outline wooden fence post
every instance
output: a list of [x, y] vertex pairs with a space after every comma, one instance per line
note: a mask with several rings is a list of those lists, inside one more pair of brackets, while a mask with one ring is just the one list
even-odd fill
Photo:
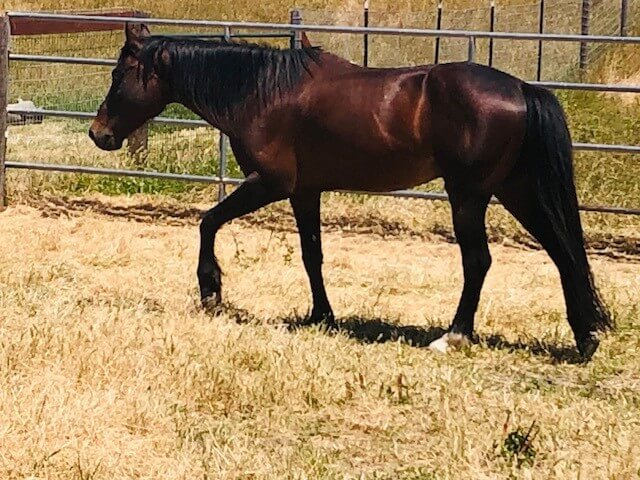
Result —
[[4, 210], [7, 205], [6, 178], [6, 168], [5, 164], [7, 145], [7, 117], [9, 64], [9, 54], [10, 32], [9, 20], [7, 16], [3, 14], [0, 18], [0, 211]]
[[128, 150], [130, 154], [135, 157], [137, 163], [141, 162], [144, 158], [148, 147], [148, 122], [145, 122], [142, 126], [130, 134], [128, 138]]
[[476, 45], [474, 36], [469, 36], [468, 39], [468, 50], [467, 61], [470, 62], [475, 62]]
[[[292, 40], [291, 47], [295, 49], [299, 49], [302, 48], [302, 32], [299, 30], [293, 30], [293, 36]], [[290, 23], [293, 25], [299, 25], [303, 23], [302, 14], [300, 10], [295, 9], [290, 12]]]
[[[128, 148], [129, 154], [133, 156], [136, 164], [140, 164], [144, 162], [148, 148], [148, 142], [149, 122], [147, 122], [128, 136]], [[135, 11], [134, 16], [138, 18], [149, 18], [150, 15], [146, 12], [139, 11]], [[126, 25], [124, 27], [126, 31]]]
[[[591, 0], [582, 0], [581, 15], [581, 35], [589, 35], [590, 18]], [[585, 41], [580, 43], [579, 66], [581, 71], [585, 69], [587, 64], [588, 45]]]
[[627, 36], [627, 28], [628, 6], [628, 0], [621, 0], [620, 15], [620, 36]]
[[[365, 33], [363, 37], [363, 66], [368, 68], [369, 52], [369, 35]], [[363, 14], [364, 26], [365, 28], [369, 27], [369, 14], [370, 16], [369, 7], [369, 0], [365, 0], [364, 5], [364, 10]]]

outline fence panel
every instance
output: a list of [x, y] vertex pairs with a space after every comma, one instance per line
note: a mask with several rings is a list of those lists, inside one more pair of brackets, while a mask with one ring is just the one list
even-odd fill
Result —
[[5, 163], [6, 159], [7, 123], [8, 116], [6, 113], [7, 108], [8, 92], [9, 49], [10, 33], [8, 17], [2, 15], [0, 18], [0, 211], [5, 208], [7, 199], [6, 194], [6, 167]]
[[[240, 35], [258, 30], [263, 32], [250, 36], [273, 36], [285, 44], [292, 41], [292, 32], [307, 30], [314, 32], [311, 40], [356, 61], [362, 61], [362, 35], [367, 32], [371, 38], [370, 62], [373, 66], [421, 63], [429, 63], [435, 51], [436, 37], [441, 37], [440, 53], [444, 61], [458, 56], [461, 49], [465, 58], [469, 55], [469, 45], [475, 45], [473, 55], [478, 61], [487, 56], [490, 43], [495, 43], [495, 61], [499, 60], [498, 42], [531, 42], [536, 52], [539, 43], [553, 41], [563, 45], [579, 45], [580, 41], [616, 43], [630, 50], [640, 44], [640, 37], [593, 36], [585, 38], [574, 35], [543, 35], [500, 32], [498, 18], [491, 22], [491, 8], [479, 15], [477, 9], [467, 15], [457, 15], [460, 19], [452, 26], [472, 25], [481, 31], [443, 30], [437, 31], [422, 23], [437, 22], [437, 4], [433, 14], [411, 15], [409, 21], [398, 19], [405, 29], [375, 28], [369, 29], [314, 25], [322, 19], [303, 11], [304, 26], [281, 24], [154, 19], [147, 19], [155, 33], [166, 32], [175, 35], [206, 37], [220, 37], [225, 31]], [[101, 152], [91, 146], [85, 134], [86, 125], [69, 119], [47, 121], [45, 136], [40, 126], [12, 127], [9, 167], [72, 171], [142, 177], [209, 182], [219, 182], [226, 172], [216, 163], [225, 149], [217, 143], [211, 129], [200, 126], [202, 122], [191, 121], [193, 114], [177, 107], [171, 107], [166, 114], [183, 120], [183, 124], [173, 125], [169, 122], [154, 123], [150, 130], [149, 149], [145, 156], [145, 166], [161, 173], [129, 172], [137, 166], [130, 155]], [[61, 82], [60, 88], [53, 87], [38, 100], [47, 106], [64, 109], [71, 105], [87, 113], [54, 112], [54, 117], [89, 117], [103, 94], [75, 99], [74, 94], [88, 82], [84, 82], [74, 89]], [[92, 53], [73, 47], [74, 41], [64, 42], [72, 65], [64, 65], [65, 59], [57, 58], [54, 67], [75, 68], [85, 61], [92, 65], [80, 67], [91, 78], [91, 68], [109, 69], [102, 61], [82, 58]], [[550, 82], [548, 86], [559, 88], [639, 92], [640, 86], [635, 86]], [[640, 152], [640, 147], [628, 145], [606, 145], [577, 143], [576, 148], [600, 152], [622, 151], [628, 154]], [[31, 89], [38, 93], [37, 83], [56, 82], [56, 75], [50, 80], [46, 73], [18, 76], [18, 81], [32, 82]], [[390, 193], [400, 196], [439, 199], [446, 198], [442, 192], [409, 191]], [[52, 67], [40, 61], [53, 59], [29, 57], [33, 51], [14, 52], [14, 59], [29, 60], [35, 65]], [[617, 207], [596, 208], [601, 211], [640, 213], [621, 199], [622, 204]], [[585, 163], [579, 158], [577, 164], [588, 171], [595, 161], [603, 162], [602, 158], [588, 154]], [[356, 19], [361, 11], [341, 12], [342, 21], [348, 21], [350, 15], [354, 17], [353, 23], [359, 24], [364, 18]], [[56, 158], [81, 160], [81, 165], [56, 165]], [[32, 14], [38, 18], [70, 19], [70, 15]], [[95, 81], [105, 83], [98, 91], [106, 91], [109, 76], [105, 74]], [[81, 17], [88, 22], [105, 22], [105, 17]], [[43, 154], [41, 159], [33, 158], [33, 145]], [[231, 158], [229, 175], [239, 174]], [[603, 182], [590, 177], [589, 182], [600, 188]], [[370, 11], [370, 22], [375, 25], [376, 11]], [[475, 43], [469, 44], [468, 37], [475, 37]], [[186, 123], [195, 128], [185, 130]], [[486, 32], [494, 27], [497, 33]], [[445, 24], [443, 10], [441, 26]], [[437, 182], [428, 188], [438, 188]], [[53, 55], [44, 48], [43, 53]], [[65, 87], [70, 94], [65, 97]], [[113, 48], [118, 48], [120, 41]]]

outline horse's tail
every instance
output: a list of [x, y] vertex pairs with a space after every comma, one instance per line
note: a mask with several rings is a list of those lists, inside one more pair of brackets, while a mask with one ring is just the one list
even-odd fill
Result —
[[611, 316], [602, 302], [595, 286], [592, 273], [587, 260], [574, 180], [571, 138], [563, 109], [555, 96], [549, 90], [528, 84], [523, 82], [522, 89], [526, 103], [526, 129], [524, 149], [531, 161], [531, 165], [536, 177], [536, 189], [538, 200], [560, 244], [563, 256], [569, 260], [575, 285], [575, 302], [580, 316], [586, 315], [590, 324], [599, 330], [606, 330], [613, 327]]

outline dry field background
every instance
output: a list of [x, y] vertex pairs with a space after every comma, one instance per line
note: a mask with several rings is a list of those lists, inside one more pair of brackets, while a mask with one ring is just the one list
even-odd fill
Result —
[[[477, 319], [479, 344], [444, 357], [423, 348], [450, 323], [461, 288], [460, 256], [451, 234], [449, 207], [442, 203], [337, 195], [324, 196], [326, 276], [329, 294], [343, 328], [337, 336], [315, 329], [290, 332], [282, 325], [306, 314], [309, 293], [289, 210], [280, 204], [222, 229], [218, 242], [229, 309], [213, 318], [198, 309], [195, 270], [198, 213], [216, 198], [215, 188], [155, 181], [9, 171], [10, 209], [0, 215], [0, 478], [102, 479], [119, 478], [333, 478], [478, 479], [484, 478], [631, 479], [640, 477], [640, 323], [640, 218], [583, 214], [596, 279], [619, 324], [589, 365], [576, 365], [572, 338], [566, 323], [558, 277], [548, 258], [500, 207], [491, 207], [488, 220], [494, 263], [486, 284]], [[92, 148], [83, 122], [48, 120], [43, 124], [9, 129], [9, 160], [138, 168], [133, 158]], [[640, 119], [635, 101], [590, 93], [562, 95], [576, 141], [636, 144]], [[637, 206], [640, 199], [636, 157], [582, 152], [576, 157], [579, 195], [584, 202]], [[42, 93], [37, 104], [92, 110], [109, 79], [105, 68], [72, 73], [57, 66], [27, 66], [24, 84], [13, 82], [13, 95]], [[202, 174], [216, 171], [216, 139], [210, 130], [176, 131], [154, 130], [145, 168]], [[285, 20], [289, 2], [135, 0], [126, 5], [169, 17]], [[587, 73], [587, 80], [634, 83], [640, 64], [634, 49], [607, 50]], [[422, 26], [430, 22], [435, 1], [373, 2], [376, 23]], [[361, 2], [305, 0], [296, 4], [308, 10], [307, 22], [356, 23]], [[431, 59], [414, 40], [371, 39], [379, 64]], [[97, 43], [67, 38], [59, 43], [23, 43], [30, 53], [110, 54]], [[6, 0], [0, 9], [52, 9], [114, 7], [115, 2], [88, 0], [38, 1]], [[501, 1], [497, 4], [514, 7], [511, 23], [524, 29], [536, 18], [531, 2]], [[357, 58], [360, 40], [319, 39], [330, 48]], [[557, 31], [574, 31], [570, 17], [551, 11]], [[445, 0], [445, 8], [463, 11], [479, 3], [470, 0]], [[502, 50], [529, 67], [534, 64], [509, 43]], [[531, 443], [518, 444], [534, 422]], [[548, 73], [568, 72], [549, 64]]]
[[[12, 99], [27, 98], [43, 108], [94, 111], [106, 92], [109, 81], [109, 68], [52, 64], [12, 62], [10, 95]], [[132, 159], [120, 154], [98, 154], [86, 136], [87, 123], [47, 119], [44, 125], [11, 128], [9, 142], [9, 160], [141, 168]], [[640, 128], [637, 95], [618, 95], [565, 91], [558, 94], [567, 112], [574, 140], [578, 142], [636, 144]], [[640, 204], [636, 156], [595, 152], [579, 152], [576, 157], [579, 196], [583, 203], [635, 207]], [[150, 148], [142, 167], [153, 170], [208, 175], [218, 171], [218, 154], [216, 133], [206, 128], [189, 131], [154, 125], [151, 130]], [[198, 188], [154, 181], [39, 175], [20, 175], [18, 181], [10, 179], [10, 194], [15, 198], [25, 192], [32, 195], [96, 192], [109, 194], [194, 192]], [[224, 18], [283, 21], [293, 5], [284, 0], [257, 3], [244, 0], [202, 3], [189, 0], [180, 3], [151, 0], [134, 0], [126, 5], [148, 11], [157, 17]], [[109, 57], [115, 56], [122, 42], [121, 31], [73, 36], [15, 37], [12, 46], [14, 52]], [[582, 74], [585, 81], [634, 84], [640, 67], [637, 47], [619, 47], [607, 46]], [[371, 36], [372, 65], [414, 64], [433, 61], [433, 39], [398, 38]], [[395, 2], [377, 0], [372, 3], [373, 25], [424, 26], [433, 25], [436, 0], [402, 0]], [[360, 1], [305, 0], [295, 4], [302, 8], [307, 22], [359, 24], [362, 6]], [[536, 42], [495, 41], [496, 66], [526, 78], [534, 78]], [[497, 4], [497, 30], [536, 31], [538, 0], [499, 0]], [[489, 1], [445, 0], [445, 28], [487, 29]], [[577, 45], [548, 42], [544, 46], [543, 79], [576, 80]], [[581, 0], [547, 0], [547, 32], [577, 32]], [[93, 9], [119, 6], [113, 0], [41, 1], [5, 0], [6, 9]], [[361, 36], [312, 34], [312, 41], [360, 62], [362, 43]], [[600, 0], [593, 3], [592, 33], [608, 33], [616, 25], [619, 0]], [[589, 216], [589, 225], [603, 232], [640, 227], [637, 219]], [[467, 44], [454, 39], [442, 39], [441, 61], [464, 58]], [[631, 0], [629, 27], [631, 33], [637, 32], [640, 0]], [[478, 60], [486, 62], [487, 42], [478, 42]], [[170, 116], [193, 116], [172, 106], [164, 113]], [[229, 174], [238, 175], [237, 165], [231, 158]], [[441, 191], [441, 184], [435, 182], [425, 188]]]
[[[327, 289], [343, 328], [336, 336], [314, 329], [291, 332], [281, 325], [306, 313], [309, 292], [288, 210], [282, 204], [222, 229], [217, 249], [223, 267], [226, 299], [233, 307], [213, 318], [199, 310], [194, 272], [198, 234], [192, 213], [173, 200], [159, 206], [157, 197], [108, 198], [96, 197], [14, 206], [0, 216], [0, 478], [185, 478], [400, 478], [413, 479], [546, 478], [633, 479], [640, 474], [640, 348], [638, 317], [640, 271], [637, 261], [591, 255], [597, 281], [619, 324], [589, 365], [574, 364], [572, 339], [564, 317], [558, 276], [545, 254], [503, 241], [491, 243], [494, 260], [478, 313], [479, 344], [443, 357], [423, 347], [450, 322], [462, 282], [458, 247], [437, 237], [418, 238], [418, 228], [383, 228], [380, 221], [357, 225], [330, 229], [325, 235]], [[393, 218], [410, 218], [425, 213], [425, 202], [378, 199], [378, 209], [369, 209], [372, 219], [393, 207]], [[323, 204], [330, 224], [340, 215], [357, 219], [363, 205], [328, 195]], [[507, 437], [510, 432], [526, 432], [534, 421], [535, 439], [520, 452]]]

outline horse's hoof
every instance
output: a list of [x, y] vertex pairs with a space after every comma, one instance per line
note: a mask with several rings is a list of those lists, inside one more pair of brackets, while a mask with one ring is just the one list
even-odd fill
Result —
[[589, 361], [597, 350], [599, 346], [600, 341], [596, 332], [591, 332], [586, 335], [576, 340], [577, 347], [579, 352], [581, 356], [584, 361]]
[[223, 307], [221, 295], [219, 292], [215, 294], [210, 296], [204, 297], [201, 300], [202, 308], [208, 313], [217, 315], [222, 311]]
[[331, 317], [326, 317], [321, 320], [321, 321], [317, 323], [321, 328], [328, 332], [336, 332], [339, 330], [339, 326], [337, 322], [335, 320], [333, 316], [329, 316]]
[[446, 353], [452, 350], [457, 350], [469, 345], [471, 343], [468, 337], [460, 333], [456, 333], [448, 332], [441, 337], [434, 341], [430, 343], [428, 348], [431, 350], [442, 353]]
[[338, 329], [338, 325], [335, 320], [333, 313], [325, 313], [318, 315], [313, 315], [313, 313], [309, 319], [310, 325], [318, 325], [324, 328], [329, 331], [333, 331]]
[[292, 328], [301, 328], [315, 326], [319, 326], [329, 331], [334, 331], [338, 329], [338, 325], [335, 320], [333, 313], [324, 313], [322, 314], [314, 314], [296, 323], [291, 325]]

